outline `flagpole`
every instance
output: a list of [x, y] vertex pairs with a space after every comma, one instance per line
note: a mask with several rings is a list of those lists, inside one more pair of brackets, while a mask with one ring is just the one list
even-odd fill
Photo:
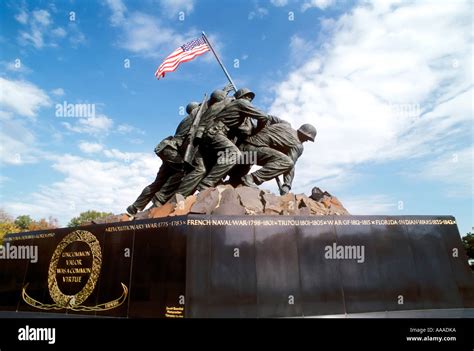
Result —
[[[217, 61], [222, 69], [228, 80], [232, 86], [234, 91], [237, 92], [237, 88], [225, 67], [214, 49], [206, 35], [204, 31], [202, 31], [202, 34], [204, 39], [208, 45], [215, 57]], [[282, 185], [279, 177], [276, 177], [275, 179], [277, 183], [278, 188], [281, 190]]]
[[208, 45], [215, 57], [222, 69], [227, 78], [231, 84], [235, 93], [237, 90], [237, 88], [229, 74], [219, 57], [211, 44], [204, 31], [202, 31], [202, 34], [204, 39]]

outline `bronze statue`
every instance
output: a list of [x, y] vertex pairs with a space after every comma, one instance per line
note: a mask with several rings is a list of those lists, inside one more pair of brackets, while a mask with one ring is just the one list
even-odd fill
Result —
[[162, 164], [154, 181], [143, 189], [142, 193], [138, 197], [132, 205], [128, 206], [127, 211], [130, 216], [134, 216], [138, 211], [142, 211], [151, 200], [154, 206], [159, 207], [171, 198], [174, 192], [179, 185], [184, 174], [184, 142], [188, 134], [194, 118], [194, 114], [197, 110], [198, 106], [197, 102], [192, 102], [187, 105], [186, 110], [188, 114], [181, 122], [178, 126], [174, 136], [169, 136], [161, 141], [155, 148], [155, 154], [162, 159]]
[[[303, 152], [303, 142], [315, 139], [316, 129], [310, 124], [305, 124], [295, 131], [289, 123], [275, 116], [269, 115], [255, 108], [251, 103], [256, 94], [246, 88], [238, 89], [233, 97], [227, 96], [233, 87], [227, 86], [221, 90], [215, 90], [207, 102], [205, 97], [203, 103], [191, 102], [186, 109], [188, 114], [179, 124], [174, 136], [170, 136], [161, 141], [155, 149], [155, 153], [161, 158], [163, 162], [154, 182], [145, 187], [134, 203], [127, 208], [127, 213], [132, 217], [139, 211], [143, 210], [151, 200], [156, 208], [163, 205], [176, 193], [187, 196], [210, 187], [215, 187], [229, 174], [229, 184], [236, 186], [240, 184], [254, 187], [276, 177], [281, 195], [290, 192], [294, 176], [294, 165]], [[240, 164], [242, 153], [251, 153], [256, 155], [256, 164], [263, 167], [248, 175], [252, 164]], [[279, 175], [283, 175], [283, 185], [279, 180]]]
[[[211, 187], [215, 187], [227, 174], [237, 162], [241, 155], [240, 151], [233, 141], [240, 133], [239, 128], [245, 120], [247, 118], [266, 121], [269, 119], [268, 115], [252, 106], [251, 102], [255, 96], [253, 92], [245, 88], [241, 88], [234, 95], [235, 99], [227, 104], [206, 127], [203, 138], [203, 140], [212, 157], [218, 158], [215, 164], [198, 186], [198, 190], [202, 190]], [[224, 155], [219, 157], [217, 155]]]
[[197, 149], [192, 160], [192, 170], [184, 176], [176, 192], [184, 196], [192, 195], [206, 175], [208, 170], [214, 166], [216, 160], [211, 151], [202, 141], [202, 138], [207, 126], [212, 124], [215, 118], [224, 108], [230, 101], [223, 90], [216, 90], [211, 94], [206, 111], [202, 116], [195, 135], [193, 139], [193, 143]]
[[242, 151], [256, 154], [257, 162], [262, 168], [252, 173], [242, 176], [241, 180], [244, 185], [254, 187], [261, 184], [266, 181], [276, 178], [283, 174], [283, 184], [279, 185], [281, 195], [288, 193], [291, 189], [292, 183], [294, 178], [296, 162], [303, 152], [303, 143], [310, 140], [314, 142], [316, 134], [316, 129], [310, 124], [304, 124], [296, 131], [289, 125], [285, 123], [276, 123], [266, 127], [256, 134], [247, 138], [241, 147]]

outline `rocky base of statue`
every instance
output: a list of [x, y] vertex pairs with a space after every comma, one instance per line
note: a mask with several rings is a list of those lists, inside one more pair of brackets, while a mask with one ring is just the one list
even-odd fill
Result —
[[[179, 194], [174, 195], [164, 206], [149, 209], [139, 213], [132, 219], [143, 219], [185, 215], [189, 214], [224, 215], [288, 215], [292, 216], [299, 215], [305, 216], [312, 215], [318, 216], [331, 215], [350, 215], [338, 199], [326, 191], [314, 187], [310, 195], [289, 193], [282, 196], [276, 195], [267, 190], [243, 186], [235, 188], [230, 185], [221, 185], [215, 188], [210, 188], [185, 198]], [[119, 222], [133, 220], [126, 214], [107, 216], [94, 221], [95, 224]]]

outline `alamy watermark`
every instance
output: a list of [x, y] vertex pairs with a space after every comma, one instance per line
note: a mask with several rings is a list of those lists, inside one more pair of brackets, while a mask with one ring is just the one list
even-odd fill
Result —
[[11, 245], [9, 242], [4, 245], [0, 245], [0, 259], [25, 259], [30, 260], [31, 263], [37, 263], [38, 259], [38, 246], [32, 245], [27, 246], [19, 245], [21, 246]]
[[55, 340], [56, 332], [55, 328], [42, 328], [30, 327], [28, 324], [24, 327], [18, 329], [18, 341], [46, 341], [50, 344], [55, 344]]
[[219, 151], [217, 154], [218, 158], [217, 163], [220, 164], [231, 164], [252, 165], [257, 164], [257, 152], [253, 151], [241, 151], [239, 156], [234, 153], [230, 152], [226, 149], [225, 151]]
[[351, 260], [355, 260], [359, 263], [365, 263], [365, 247], [362, 245], [338, 245], [334, 242], [333, 245], [329, 245], [325, 247], [325, 256], [324, 254], [325, 259], [338, 259]]
[[90, 104], [86, 103], [80, 104], [72, 104], [65, 101], [61, 104], [56, 104], [55, 109], [56, 109], [55, 114], [56, 117], [71, 117], [80, 118], [85, 117], [83, 118], [95, 117], [96, 111], [95, 104]]
[[416, 103], [402, 103], [404, 104], [396, 103], [389, 103], [386, 107], [389, 111], [395, 114], [396, 116], [405, 118], [409, 118], [418, 117], [421, 115], [421, 111], [420, 104]]

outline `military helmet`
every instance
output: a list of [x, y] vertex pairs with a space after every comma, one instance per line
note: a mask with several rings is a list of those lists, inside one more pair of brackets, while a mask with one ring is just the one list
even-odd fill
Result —
[[304, 135], [310, 139], [308, 140], [314, 141], [317, 134], [316, 128], [311, 124], [304, 124], [299, 127], [298, 132]]
[[242, 88], [238, 90], [237, 91], [234, 95], [235, 98], [238, 99], [242, 98], [242, 97], [247, 95], [250, 96], [252, 100], [254, 99], [255, 95], [256, 94], [249, 89], [247, 88]]
[[186, 113], [189, 114], [196, 108], [199, 106], [199, 103], [194, 101], [189, 103], [188, 104], [186, 107]]
[[226, 96], [226, 94], [223, 90], [219, 89], [216, 90], [212, 92], [210, 97], [210, 101], [214, 102], [218, 102], [224, 100]]

